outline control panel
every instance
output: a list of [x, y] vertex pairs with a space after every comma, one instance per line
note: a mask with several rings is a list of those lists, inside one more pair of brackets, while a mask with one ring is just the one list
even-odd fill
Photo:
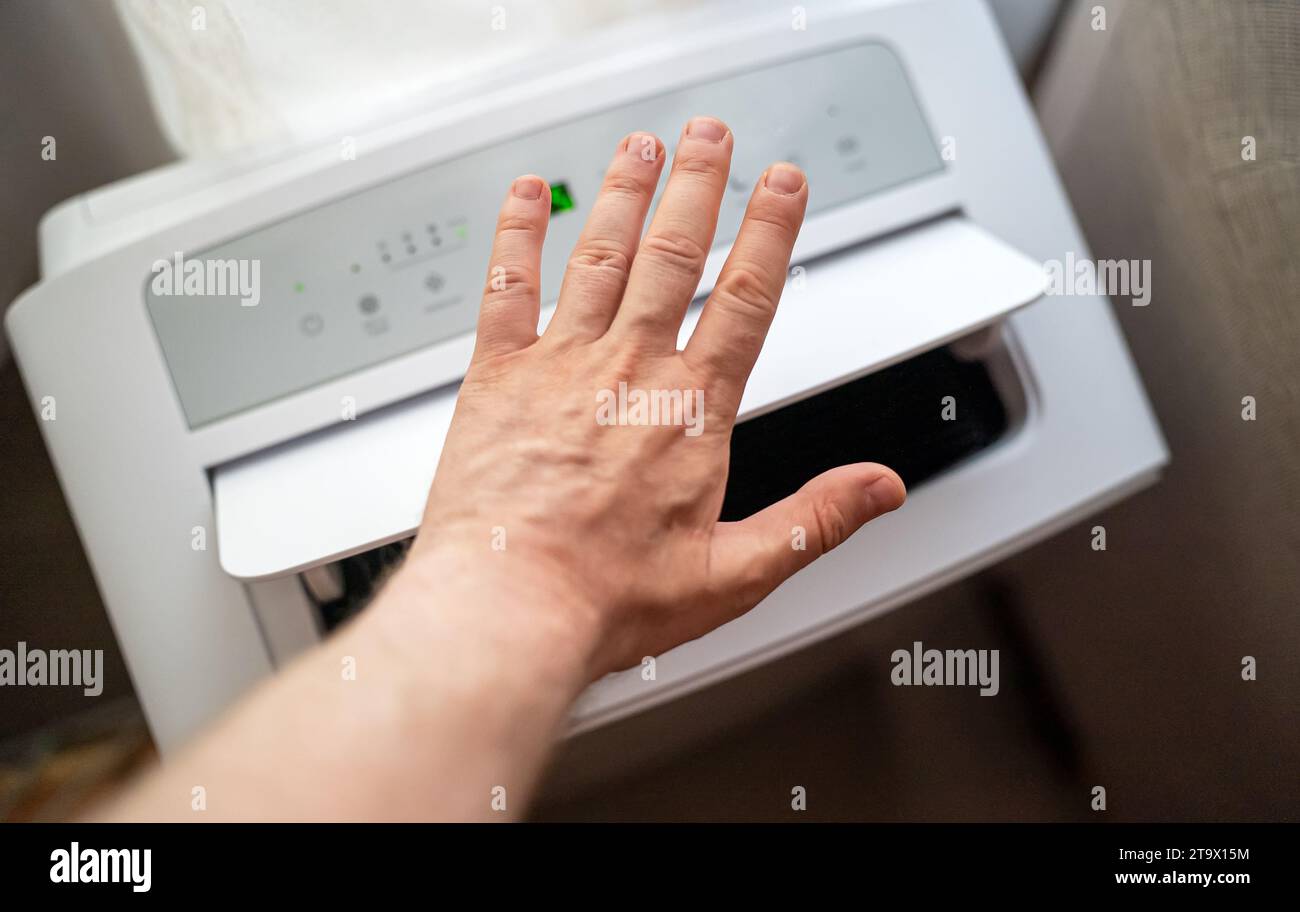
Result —
[[486, 276], [494, 217], [513, 177], [530, 171], [552, 184], [552, 218], [543, 258], [543, 306], [554, 302], [568, 258], [619, 138], [632, 131], [652, 131], [667, 144], [670, 157], [683, 124], [697, 113], [725, 119], [735, 134], [734, 161], [714, 243], [732, 242], [754, 183], [768, 163], [790, 160], [807, 170], [810, 180], [809, 215], [942, 171], [942, 160], [898, 57], [881, 43], [867, 43], [773, 65], [646, 98], [493, 144], [322, 205], [198, 253], [165, 251], [144, 286], [147, 306], [189, 425], [194, 428], [473, 330]]

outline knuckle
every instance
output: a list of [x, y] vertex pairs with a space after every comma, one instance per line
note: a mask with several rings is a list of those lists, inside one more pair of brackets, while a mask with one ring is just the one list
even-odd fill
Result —
[[654, 232], [648, 235], [642, 243], [642, 253], [666, 267], [675, 271], [690, 273], [699, 273], [703, 268], [708, 252], [701, 244], [683, 232], [674, 230]]
[[626, 280], [631, 268], [631, 258], [625, 249], [612, 242], [589, 241], [583, 243], [574, 252], [568, 264], [569, 270], [580, 271], [598, 270], [609, 273], [621, 280]]
[[824, 553], [836, 548], [846, 540], [853, 528], [851, 521], [837, 502], [828, 496], [822, 495], [814, 499], [812, 507], [813, 527], [816, 531], [820, 551]]
[[513, 263], [497, 263], [491, 269], [483, 291], [484, 302], [490, 305], [496, 301], [511, 301], [539, 294], [539, 282], [533, 271], [519, 264]]
[[610, 378], [616, 387], [618, 380], [625, 380], [640, 375], [644, 366], [641, 353], [634, 346], [609, 344], [604, 347], [600, 361], [602, 368], [601, 376]]
[[760, 270], [751, 265], [742, 263], [729, 267], [720, 279], [714, 293], [717, 300], [724, 308], [738, 316], [751, 319], [758, 318], [769, 319], [776, 309], [779, 301], [779, 291], [775, 283]]
[[497, 234], [498, 238], [516, 235], [531, 235], [536, 233], [539, 227], [535, 219], [520, 213], [506, 212], [499, 217], [497, 225]]
[[745, 215], [745, 222], [750, 226], [774, 235], [787, 246], [791, 246], [800, 221], [798, 211], [792, 206], [765, 199], [754, 203]]
[[725, 160], [721, 157], [705, 154], [682, 154], [674, 161], [674, 171], [682, 175], [719, 180], [725, 179], [727, 170]]
[[651, 187], [649, 182], [630, 173], [611, 172], [606, 175], [602, 189], [602, 192], [610, 196], [627, 198], [638, 202], [650, 195]]

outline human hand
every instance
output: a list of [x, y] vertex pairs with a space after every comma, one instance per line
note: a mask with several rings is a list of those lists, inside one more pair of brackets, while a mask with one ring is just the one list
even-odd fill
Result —
[[[840, 544], [866, 522], [901, 505], [905, 487], [893, 471], [872, 463], [839, 467], [814, 478], [797, 493], [741, 522], [718, 523], [727, 475], [730, 437], [743, 390], [773, 318], [807, 202], [805, 175], [792, 164], [775, 164], [758, 181], [738, 237], [687, 346], [677, 350], [679, 330], [705, 266], [728, 176], [734, 137], [723, 123], [697, 117], [684, 130], [660, 205], [643, 240], [642, 227], [663, 166], [665, 147], [649, 134], [632, 134], [619, 146], [565, 274], [556, 314], [538, 338], [540, 254], [550, 212], [550, 188], [536, 175], [517, 178], [501, 210], [478, 327], [478, 339], [410, 560], [436, 579], [451, 574], [529, 605], [524, 615], [560, 625], [582, 644], [586, 680], [691, 640], [744, 613], [799, 569]], [[658, 424], [619, 424], [619, 384], [626, 384], [628, 403], [641, 394], [661, 404]], [[806, 529], [806, 550], [794, 548], [794, 527]]]

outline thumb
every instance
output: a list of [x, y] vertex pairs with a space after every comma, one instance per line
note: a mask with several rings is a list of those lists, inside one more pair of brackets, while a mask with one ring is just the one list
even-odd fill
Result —
[[862, 463], [837, 467], [814, 478], [793, 494], [742, 521], [717, 524], [713, 541], [712, 569], [716, 591], [733, 596], [738, 607], [736, 615], [750, 608], [792, 575], [847, 540], [862, 525], [901, 506], [907, 496], [904, 484], [895, 472], [879, 464]]

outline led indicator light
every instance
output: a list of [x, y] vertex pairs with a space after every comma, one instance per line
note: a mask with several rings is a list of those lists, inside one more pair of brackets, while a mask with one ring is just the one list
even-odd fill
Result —
[[552, 200], [551, 201], [551, 214], [574, 209], [575, 203], [565, 182], [558, 182], [551, 185]]

